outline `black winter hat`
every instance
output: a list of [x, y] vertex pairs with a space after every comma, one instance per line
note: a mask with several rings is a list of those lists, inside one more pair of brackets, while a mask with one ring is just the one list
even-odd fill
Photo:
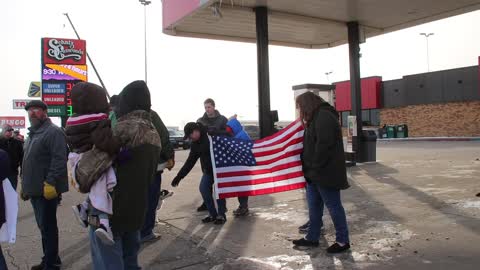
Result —
[[45, 112], [48, 108], [47, 105], [43, 102], [40, 100], [32, 100], [25, 106], [25, 110], [28, 111], [31, 107], [35, 107], [42, 108]]
[[106, 90], [100, 86], [92, 83], [86, 82], [80, 82], [75, 85], [72, 89], [71, 94], [72, 106], [75, 113], [81, 115], [85, 114], [108, 113], [110, 109], [110, 107], [107, 99]]
[[194, 122], [190, 122], [186, 124], [184, 128], [184, 135], [185, 133], [184, 139], [186, 139], [192, 134], [194, 130], [201, 130], [201, 128], [199, 124]]
[[151, 102], [150, 93], [147, 84], [143, 81], [139, 80], [131, 83], [126, 86], [119, 95], [120, 98], [118, 106], [119, 117], [129, 113], [136, 110], [142, 110], [150, 112], [151, 106]]

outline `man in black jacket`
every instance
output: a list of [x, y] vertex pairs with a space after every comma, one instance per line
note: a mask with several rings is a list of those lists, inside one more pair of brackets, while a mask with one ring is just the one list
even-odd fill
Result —
[[2, 135], [0, 139], [0, 149], [2, 149], [8, 153], [10, 161], [10, 172], [8, 176], [13, 188], [16, 190], [18, 182], [19, 167], [21, 167], [23, 156], [23, 145], [21, 141], [15, 139], [13, 135], [14, 129], [8, 125], [4, 125], [2, 129]]
[[209, 98], [204, 101], [205, 114], [196, 121], [202, 124], [206, 128], [209, 135], [227, 135], [226, 129], [226, 125], [228, 120], [225, 116], [221, 115], [219, 111], [215, 109], [216, 105], [214, 99]]
[[214, 183], [213, 171], [210, 150], [210, 143], [206, 129], [202, 124], [190, 122], [184, 127], [185, 138], [189, 137], [192, 141], [192, 144], [189, 156], [186, 162], [172, 182], [172, 186], [174, 187], [178, 186], [181, 180], [187, 176], [194, 166], [198, 159], [200, 159], [203, 174], [200, 185], [200, 192], [209, 212], [209, 215], [201, 221], [204, 223], [208, 223], [213, 222], [220, 225], [226, 223], [226, 218], [225, 214], [226, 210], [226, 203], [225, 199], [217, 199], [218, 211], [215, 207], [212, 191], [212, 187]]
[[[208, 134], [213, 136], [214, 135], [224, 135], [229, 136], [229, 135], [226, 129], [228, 120], [225, 116], [221, 115], [219, 111], [216, 109], [216, 105], [214, 99], [209, 98], [204, 101], [205, 114], [196, 121], [202, 124], [206, 129]], [[204, 201], [197, 209], [198, 212], [206, 211], [208, 210]]]

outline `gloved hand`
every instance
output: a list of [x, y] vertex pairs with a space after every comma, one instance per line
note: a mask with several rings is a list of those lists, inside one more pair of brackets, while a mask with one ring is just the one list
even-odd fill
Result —
[[44, 190], [43, 195], [45, 199], [50, 200], [57, 198], [58, 196], [57, 192], [55, 187], [46, 182], [44, 182]]
[[173, 158], [171, 160], [170, 158], [167, 162], [166, 168], [169, 170], [171, 170], [175, 165], [175, 161]]
[[23, 201], [27, 201], [31, 198], [22, 191], [24, 190], [20, 190], [20, 197]]
[[173, 188], [174, 187], [177, 187], [179, 184], [181, 180], [181, 177], [180, 179], [177, 175], [173, 180], [171, 184]]

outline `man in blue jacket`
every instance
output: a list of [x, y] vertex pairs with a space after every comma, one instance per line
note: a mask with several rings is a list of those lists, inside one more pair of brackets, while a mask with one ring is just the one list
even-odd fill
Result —
[[67, 170], [67, 147], [65, 135], [62, 130], [51, 122], [47, 115], [47, 105], [37, 99], [28, 103], [25, 108], [28, 114], [31, 125], [29, 135], [24, 148], [25, 151], [22, 166], [22, 188], [21, 195], [22, 199], [26, 200], [30, 199], [34, 212], [37, 224], [42, 236], [42, 244], [44, 255], [40, 264], [32, 267], [32, 270], [60, 269], [61, 263], [59, 255], [58, 234], [57, 219], [56, 214], [59, 201], [59, 195], [68, 191]]
[[[243, 127], [239, 121], [237, 119], [235, 114], [227, 123], [227, 132], [229, 132], [233, 137], [233, 138], [245, 140], [251, 140], [250, 136], [248, 134], [243, 128]], [[248, 197], [238, 197], [239, 205], [238, 209], [236, 209], [233, 213], [236, 217], [245, 216], [249, 214], [248, 201]]]

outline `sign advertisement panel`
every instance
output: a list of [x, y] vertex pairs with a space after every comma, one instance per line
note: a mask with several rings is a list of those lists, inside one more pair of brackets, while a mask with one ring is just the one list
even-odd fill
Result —
[[52, 64], [52, 65], [49, 64], [48, 66], [47, 65], [43, 65], [42, 72], [42, 81], [49, 80], [75, 80], [75, 78], [52, 68], [48, 67], [49, 66], [54, 66], [56, 66]]
[[59, 82], [49, 82], [47, 83], [43, 83], [42, 86], [42, 94], [65, 94], [65, 83]]
[[[59, 75], [63, 75], [64, 78], [55, 78], [53, 79], [60, 80], [76, 80], [87, 81], [87, 66], [85, 65], [63, 65], [47, 64], [46, 67], [55, 71]], [[72, 78], [73, 79], [69, 79], [68, 77]], [[46, 80], [48, 79], [43, 79]]]
[[59, 106], [48, 106], [48, 112], [47, 110], [48, 116], [65, 116], [66, 114], [66, 107], [63, 105]]
[[13, 109], [16, 110], [24, 110], [26, 104], [33, 100], [34, 99], [15, 99], [12, 101], [13, 105]]
[[26, 127], [25, 124], [25, 117], [23, 116], [0, 116], [0, 126], [7, 124], [11, 126], [15, 129], [23, 129]]
[[31, 82], [28, 91], [28, 97], [41, 97], [41, 82]]
[[63, 117], [73, 115], [73, 110], [70, 97], [71, 90], [76, 83], [87, 80], [88, 75], [86, 61], [86, 41], [82, 40], [58, 38], [42, 38], [42, 88], [41, 86], [42, 100], [49, 106], [48, 111], [49, 116], [58, 116]]
[[73, 39], [55, 38], [42, 38], [42, 54], [43, 64], [55, 64], [78, 65], [86, 65], [86, 41], [84, 40]]
[[42, 97], [43, 102], [48, 105], [65, 105], [65, 95], [53, 95], [44, 94]]

